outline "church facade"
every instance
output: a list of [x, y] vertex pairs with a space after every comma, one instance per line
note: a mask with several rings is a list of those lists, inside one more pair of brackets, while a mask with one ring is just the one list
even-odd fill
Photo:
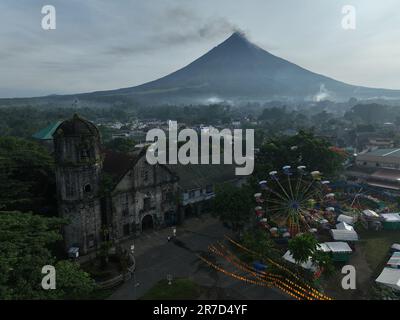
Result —
[[167, 166], [159, 165], [151, 165], [147, 163], [144, 148], [128, 155], [103, 149], [99, 131], [94, 124], [74, 114], [72, 119], [66, 120], [58, 126], [53, 135], [56, 170], [56, 179], [59, 215], [67, 220], [68, 224], [64, 228], [63, 233], [66, 249], [73, 247], [78, 247], [82, 255], [100, 248], [102, 241], [110, 241], [116, 243], [137, 235], [148, 229], [157, 228], [175, 224], [177, 220], [178, 208], [178, 178]]

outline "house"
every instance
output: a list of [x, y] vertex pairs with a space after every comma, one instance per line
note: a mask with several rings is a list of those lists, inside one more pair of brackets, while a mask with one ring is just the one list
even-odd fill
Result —
[[362, 183], [365, 183], [373, 187], [400, 192], [400, 148], [386, 148], [384, 149], [377, 149], [356, 155], [355, 166], [347, 168], [346, 175], [349, 179], [358, 181]]
[[246, 181], [246, 177], [242, 176], [236, 176], [235, 173], [236, 164], [222, 164], [218, 165], [214, 164], [206, 164], [198, 165], [190, 164], [186, 165], [178, 164], [169, 164], [167, 166], [169, 170], [179, 177], [178, 186], [180, 206], [180, 218], [183, 222], [183, 219], [194, 216], [198, 216], [206, 212], [210, 212], [211, 208], [211, 201], [215, 196], [215, 190], [218, 184], [228, 183], [239, 187]]
[[358, 166], [363, 167], [381, 168], [396, 169], [400, 169], [400, 148], [387, 148], [385, 149], [377, 149], [367, 152], [358, 154], [355, 161]]

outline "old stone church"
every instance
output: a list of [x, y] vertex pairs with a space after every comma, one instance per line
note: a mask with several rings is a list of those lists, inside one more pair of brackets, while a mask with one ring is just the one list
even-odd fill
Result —
[[146, 162], [145, 148], [130, 154], [122, 154], [103, 149], [100, 134], [96, 126], [90, 122], [74, 114], [72, 119], [62, 122], [53, 133], [54, 149], [56, 165], [56, 179], [59, 213], [62, 217], [67, 218], [70, 222], [64, 229], [64, 238], [67, 251], [70, 247], [78, 247], [82, 255], [99, 248], [102, 241], [107, 240], [118, 242], [135, 235], [139, 234], [146, 229], [165, 226], [175, 223], [178, 209], [178, 178], [167, 166], [159, 165], [150, 165]]

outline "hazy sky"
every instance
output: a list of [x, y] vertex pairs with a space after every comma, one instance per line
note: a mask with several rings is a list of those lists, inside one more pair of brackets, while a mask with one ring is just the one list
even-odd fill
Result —
[[[188, 64], [224, 40], [236, 29], [244, 30], [250, 40], [272, 53], [313, 71], [348, 83], [367, 86], [400, 89], [400, 0], [347, 0], [182, 0], [0, 0], [0, 97], [28, 96], [84, 92], [134, 86], [163, 76]], [[53, 5], [56, 9], [56, 30], [45, 31], [41, 27], [42, 14], [41, 10], [43, 5]], [[341, 23], [343, 17], [342, 10], [343, 5], [355, 5], [357, 19], [356, 30], [343, 30]]]

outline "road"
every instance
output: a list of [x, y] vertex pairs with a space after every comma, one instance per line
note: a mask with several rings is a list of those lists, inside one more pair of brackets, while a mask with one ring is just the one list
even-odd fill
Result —
[[129, 280], [119, 287], [109, 298], [115, 300], [130, 300], [140, 298], [161, 279], [166, 279], [169, 273], [174, 278], [185, 277], [190, 278], [202, 285], [221, 288], [217, 290], [214, 296], [200, 297], [206, 299], [222, 298], [218, 292], [223, 292], [222, 297], [226, 299], [242, 299], [273, 300], [290, 298], [278, 290], [244, 283], [218, 272], [213, 272], [209, 268], [201, 267], [202, 263], [198, 259], [197, 254], [208, 251], [207, 246], [223, 239], [225, 234], [229, 234], [229, 230], [223, 227], [221, 223], [214, 218], [208, 217], [204, 219], [194, 218], [186, 221], [184, 225], [178, 228], [176, 240], [168, 242], [167, 237], [173, 233], [170, 228], [145, 234], [135, 241], [135, 253], [136, 263], [135, 280], [139, 285], [135, 287], [133, 278]]

